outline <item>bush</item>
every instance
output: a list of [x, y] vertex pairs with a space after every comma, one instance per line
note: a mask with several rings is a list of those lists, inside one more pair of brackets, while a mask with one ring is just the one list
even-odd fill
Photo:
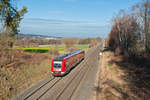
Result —
[[0, 35], [0, 67], [3, 67], [11, 63], [11, 61], [12, 63], [14, 59], [13, 50], [9, 49], [11, 45], [8, 45], [14, 40], [10, 38], [6, 35], [4, 34], [2, 35]]

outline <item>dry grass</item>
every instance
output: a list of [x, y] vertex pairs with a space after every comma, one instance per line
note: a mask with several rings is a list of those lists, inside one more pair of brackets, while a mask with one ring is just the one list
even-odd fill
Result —
[[150, 100], [150, 69], [149, 67], [150, 63], [148, 59], [134, 59], [128, 58], [121, 56], [114, 56], [114, 52], [112, 52], [108, 50], [108, 51], [103, 52], [103, 54], [101, 58], [101, 62], [99, 79], [99, 86], [97, 89], [98, 93], [97, 100]]
[[34, 83], [35, 83], [39, 80], [40, 80], [49, 75], [50, 75], [50, 57], [45, 54], [37, 54], [39, 53], [33, 54], [29, 54], [22, 52], [16, 52], [17, 56], [15, 59], [15, 61], [13, 63], [9, 64], [6, 66], [0, 68], [0, 100], [8, 100], [12, 98], [14, 96], [30, 86]]
[[97, 99], [100, 100], [140, 100], [138, 97], [137, 99], [133, 93], [131, 93], [129, 86], [129, 82], [124, 80], [123, 77], [127, 76], [128, 75], [124, 70], [120, 69], [120, 67], [116, 64], [111, 61], [115, 61], [113, 60], [118, 61], [122, 61], [122, 57], [115, 57], [113, 52], [107, 51], [108, 52], [104, 52], [102, 58], [100, 72], [100, 77], [98, 91], [98, 95]]

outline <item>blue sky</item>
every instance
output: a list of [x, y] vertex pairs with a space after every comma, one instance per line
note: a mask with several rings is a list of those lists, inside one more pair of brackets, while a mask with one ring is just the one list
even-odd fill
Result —
[[22, 6], [26, 5], [28, 9], [28, 13], [25, 15], [24, 19], [21, 23], [20, 29], [21, 33], [30, 34], [39, 34], [52, 36], [65, 37], [97, 37], [99, 36], [105, 38], [108, 34], [110, 30], [111, 26], [111, 20], [114, 15], [121, 9], [126, 9], [142, 0], [18, 0], [17, 4], [19, 10]]

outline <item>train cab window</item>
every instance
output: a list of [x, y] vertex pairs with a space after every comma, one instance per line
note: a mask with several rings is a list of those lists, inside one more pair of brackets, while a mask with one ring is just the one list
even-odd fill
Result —
[[54, 61], [54, 68], [61, 68], [62, 64], [62, 62], [60, 61]]

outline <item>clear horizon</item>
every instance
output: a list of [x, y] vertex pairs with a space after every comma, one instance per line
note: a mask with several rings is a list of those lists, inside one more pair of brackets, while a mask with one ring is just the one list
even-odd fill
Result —
[[17, 2], [18, 8], [19, 9], [23, 6], [27, 6], [28, 10], [28, 14], [25, 14], [24, 18], [20, 25], [20, 32], [26, 34], [31, 34], [44, 35], [62, 37], [90, 37], [99, 37], [106, 38], [111, 28], [111, 20], [116, 13], [120, 10], [129, 8], [139, 2], [141, 1], [139, 0], [113, 0], [109, 1], [103, 0], [99, 1], [99, 0], [52, 0], [44, 0], [44, 2], [41, 1], [43, 0], [34, 0], [30, 1], [24, 0], [22, 0]]

